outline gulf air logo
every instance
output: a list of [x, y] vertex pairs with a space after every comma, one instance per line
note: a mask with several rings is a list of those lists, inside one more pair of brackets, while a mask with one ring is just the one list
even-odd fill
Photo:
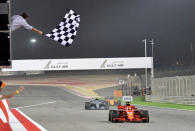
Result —
[[106, 64], [108, 60], [106, 58], [106, 61], [105, 59], [100, 67], [101, 68], [105, 68], [106, 66]]
[[107, 59], [105, 59], [101, 65], [100, 68], [120, 68], [124, 67], [124, 61], [110, 61], [109, 63]]
[[67, 69], [69, 67], [67, 62], [59, 62], [55, 63], [55, 62], [52, 63], [51, 59], [46, 65], [44, 68], [45, 69]]
[[49, 69], [49, 67], [51, 63], [51, 62], [50, 60], [44, 68], [45, 69]]

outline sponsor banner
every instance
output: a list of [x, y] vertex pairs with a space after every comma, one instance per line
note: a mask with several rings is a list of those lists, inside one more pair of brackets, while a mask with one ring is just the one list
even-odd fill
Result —
[[131, 96], [123, 96], [122, 99], [122, 101], [126, 102], [130, 102], [133, 101], [133, 97]]
[[42, 70], [90, 70], [109, 69], [131, 69], [148, 68], [152, 68], [152, 57], [128, 57], [126, 58], [96, 58], [76, 59], [53, 59], [27, 60], [12, 60], [12, 69], [3, 69], [3, 71], [27, 71], [31, 70], [32, 71], [37, 70], [41, 71]]

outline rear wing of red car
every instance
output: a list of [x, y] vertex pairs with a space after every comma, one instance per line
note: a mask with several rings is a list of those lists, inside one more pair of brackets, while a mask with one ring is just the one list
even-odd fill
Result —
[[127, 110], [136, 109], [136, 107], [134, 106], [120, 106], [119, 104], [118, 109], [125, 110], [126, 110], [129, 109]]

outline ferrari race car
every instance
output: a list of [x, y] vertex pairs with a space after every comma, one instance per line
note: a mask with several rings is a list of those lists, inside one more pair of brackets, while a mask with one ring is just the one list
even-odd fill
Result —
[[85, 109], [88, 110], [108, 110], [109, 108], [109, 103], [106, 101], [102, 100], [95, 98], [97, 99], [94, 99], [89, 102], [85, 102]]
[[124, 106], [118, 106], [118, 110], [109, 110], [109, 121], [113, 123], [122, 122], [140, 122], [149, 123], [149, 114], [147, 110], [140, 110], [136, 108], [137, 107], [131, 105], [128, 103]]

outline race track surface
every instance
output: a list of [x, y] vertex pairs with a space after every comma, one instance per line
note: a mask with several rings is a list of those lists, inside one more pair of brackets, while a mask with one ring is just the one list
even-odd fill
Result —
[[[98, 131], [102, 130], [107, 131], [195, 131], [195, 127], [194, 123], [195, 119], [195, 112], [191, 111], [185, 111], [170, 109], [164, 109], [148, 107], [140, 107], [141, 109], [145, 109], [149, 110], [150, 116], [150, 123], [112, 123], [108, 122], [108, 111], [90, 111], [84, 110], [84, 102], [88, 100], [75, 95], [68, 92], [64, 88], [49, 86], [29, 86], [28, 84], [23, 92], [14, 98], [10, 99], [10, 103], [12, 108], [18, 107], [22, 111], [49, 131]], [[18, 86], [7, 86], [2, 93], [3, 94], [9, 93], [15, 90]]]

